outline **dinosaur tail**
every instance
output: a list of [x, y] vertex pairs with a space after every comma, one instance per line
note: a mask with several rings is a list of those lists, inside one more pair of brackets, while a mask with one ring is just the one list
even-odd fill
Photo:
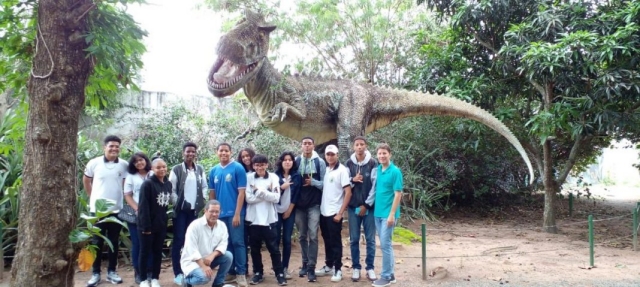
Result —
[[377, 101], [373, 108], [372, 114], [376, 116], [370, 120], [367, 130], [370, 131], [383, 127], [398, 119], [420, 115], [442, 115], [472, 119], [489, 127], [507, 139], [518, 151], [525, 162], [528, 168], [530, 176], [530, 183], [533, 183], [534, 175], [532, 165], [527, 154], [519, 141], [508, 128], [498, 119], [490, 113], [479, 107], [455, 98], [443, 96], [392, 89], [382, 89], [377, 92], [385, 95], [377, 95], [386, 98], [385, 101]]

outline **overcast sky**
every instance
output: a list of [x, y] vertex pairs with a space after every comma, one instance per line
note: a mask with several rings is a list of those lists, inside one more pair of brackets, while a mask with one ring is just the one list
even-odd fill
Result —
[[204, 95], [209, 95], [206, 84], [206, 78], [209, 70], [215, 59], [215, 46], [220, 35], [221, 20], [212, 10], [205, 8], [197, 9], [196, 5], [202, 1], [196, 0], [151, 0], [145, 5], [132, 5], [129, 9], [134, 18], [149, 34], [145, 41], [147, 52], [143, 57], [144, 68], [141, 72], [142, 79], [141, 88], [150, 91], [162, 91], [185, 95], [191, 94]]

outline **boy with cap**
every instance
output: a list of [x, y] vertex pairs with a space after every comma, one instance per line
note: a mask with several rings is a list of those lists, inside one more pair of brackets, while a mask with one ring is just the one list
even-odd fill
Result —
[[325, 150], [325, 157], [327, 164], [326, 172], [324, 177], [322, 198], [320, 208], [321, 214], [320, 223], [320, 227], [323, 239], [325, 243], [326, 265], [314, 273], [318, 276], [322, 276], [332, 274], [331, 282], [338, 282], [342, 280], [342, 274], [341, 270], [342, 244], [341, 235], [343, 216], [351, 197], [350, 172], [346, 167], [339, 162], [338, 153], [338, 148], [334, 145], [328, 145]]

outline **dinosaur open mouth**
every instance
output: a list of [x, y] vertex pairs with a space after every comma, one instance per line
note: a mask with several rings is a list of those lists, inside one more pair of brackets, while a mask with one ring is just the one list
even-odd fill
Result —
[[233, 86], [241, 80], [246, 74], [251, 72], [258, 66], [258, 62], [247, 65], [237, 64], [227, 59], [223, 58], [219, 58], [212, 68], [208, 79], [208, 83], [210, 88], [219, 89], [225, 89]]

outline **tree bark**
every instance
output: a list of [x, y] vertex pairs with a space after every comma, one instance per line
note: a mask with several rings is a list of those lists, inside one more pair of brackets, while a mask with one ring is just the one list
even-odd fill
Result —
[[28, 83], [29, 101], [29, 108], [24, 159], [23, 183], [20, 195], [20, 216], [16, 257], [13, 263], [11, 274], [11, 286], [74, 286], [74, 266], [76, 254], [69, 240], [69, 235], [76, 224], [76, 182], [77, 175], [76, 164], [77, 137], [79, 116], [84, 106], [85, 97], [84, 90], [92, 67], [86, 57], [87, 44], [83, 41], [70, 42], [69, 37], [78, 32], [85, 34], [87, 30], [86, 16], [76, 19], [68, 19], [67, 15], [80, 7], [85, 7], [91, 0], [41, 0], [38, 5], [36, 45], [32, 68], [32, 73]]
[[[556, 194], [558, 190], [558, 186], [554, 176], [553, 161], [551, 139], [547, 138], [543, 144], [543, 161], [544, 167], [543, 180], [545, 192], [544, 202], [543, 227], [547, 233], [557, 233], [558, 230], [556, 225], [555, 210], [555, 204]], [[547, 83], [544, 95], [544, 107], [547, 112], [550, 111], [553, 97], [553, 83]]]

